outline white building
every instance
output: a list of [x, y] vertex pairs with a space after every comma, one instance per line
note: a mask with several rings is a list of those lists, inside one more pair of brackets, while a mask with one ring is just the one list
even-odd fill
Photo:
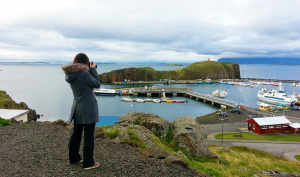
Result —
[[29, 110], [12, 109], [0, 109], [0, 117], [4, 119], [13, 119], [17, 121], [18, 122], [22, 122], [24, 123], [28, 121], [28, 116]]

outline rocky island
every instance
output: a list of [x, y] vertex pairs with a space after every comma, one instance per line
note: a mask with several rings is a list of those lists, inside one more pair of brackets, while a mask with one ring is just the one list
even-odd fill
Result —
[[129, 68], [114, 70], [110, 72], [99, 74], [100, 80], [103, 83], [107, 83], [120, 82], [124, 80], [124, 79], [136, 81], [144, 80], [149, 81], [156, 81], [160, 79], [186, 80], [205, 79], [207, 78], [212, 79], [240, 79], [240, 72], [239, 65], [235, 63], [223, 62], [207, 61], [202, 62], [197, 62], [185, 67], [180, 69], [176, 69], [168, 71], [158, 71], [154, 69], [149, 67], [137, 68]]

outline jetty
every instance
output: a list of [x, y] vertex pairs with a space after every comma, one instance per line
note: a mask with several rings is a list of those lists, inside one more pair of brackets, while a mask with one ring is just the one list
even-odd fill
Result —
[[150, 97], [155, 97], [172, 96], [174, 97], [179, 96], [188, 97], [195, 100], [204, 102], [205, 103], [209, 103], [212, 105], [220, 105], [220, 107], [227, 108], [235, 108], [238, 103], [220, 98], [215, 97], [211, 96], [208, 96], [205, 94], [194, 92], [189, 88], [183, 87], [158, 87], [155, 86], [151, 87], [146, 87], [146, 90], [144, 87], [134, 88], [121, 88], [115, 89], [117, 93], [117, 94], [122, 95], [145, 96]]

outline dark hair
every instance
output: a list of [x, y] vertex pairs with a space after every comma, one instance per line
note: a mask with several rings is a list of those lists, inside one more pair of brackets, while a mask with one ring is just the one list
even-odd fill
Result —
[[81, 63], [84, 64], [89, 65], [89, 59], [86, 54], [82, 53], [80, 53], [76, 55], [74, 59], [73, 64], [77, 63]]

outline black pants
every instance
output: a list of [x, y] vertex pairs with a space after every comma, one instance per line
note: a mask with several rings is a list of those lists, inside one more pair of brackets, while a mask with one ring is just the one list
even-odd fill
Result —
[[74, 120], [74, 128], [69, 143], [69, 160], [71, 164], [79, 162], [81, 159], [81, 157], [79, 153], [83, 129], [84, 131], [84, 145], [83, 156], [84, 161], [83, 162], [83, 166], [84, 168], [89, 167], [95, 164], [94, 157], [93, 159], [94, 141], [94, 137], [95, 123], [91, 124], [76, 124], [75, 119]]

